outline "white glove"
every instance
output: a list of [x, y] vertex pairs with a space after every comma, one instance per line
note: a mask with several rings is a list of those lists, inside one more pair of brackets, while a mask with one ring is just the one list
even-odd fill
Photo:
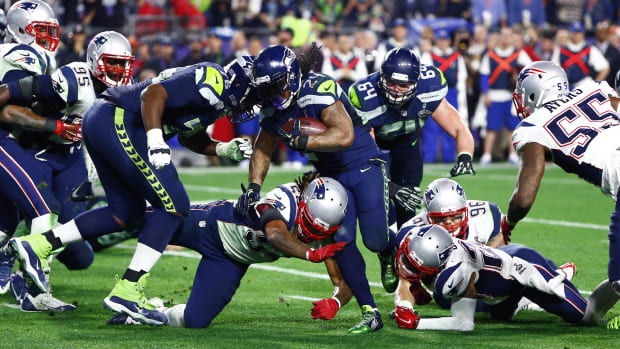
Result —
[[225, 157], [235, 161], [240, 161], [244, 159], [248, 159], [251, 157], [253, 149], [250, 140], [243, 138], [235, 138], [228, 142], [221, 142], [216, 145], [216, 154], [221, 157]]
[[149, 130], [146, 134], [147, 136], [148, 158], [149, 162], [154, 168], [158, 170], [170, 164], [171, 158], [171, 151], [169, 147], [166, 143], [163, 138], [162, 130], [157, 128]]

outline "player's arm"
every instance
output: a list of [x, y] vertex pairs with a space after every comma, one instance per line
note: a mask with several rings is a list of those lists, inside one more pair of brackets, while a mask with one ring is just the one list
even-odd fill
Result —
[[463, 123], [457, 110], [444, 98], [432, 114], [433, 119], [438, 123], [440, 127], [456, 140], [457, 153], [460, 154], [464, 152], [471, 154], [474, 152], [474, 139], [468, 127]]
[[146, 132], [155, 129], [161, 129], [162, 127], [161, 121], [165, 106], [168, 99], [168, 93], [162, 84], [150, 84], [142, 93], [140, 98], [142, 118]]
[[[526, 216], [534, 202], [545, 170], [545, 157], [547, 149], [543, 145], [531, 142], [525, 145], [521, 148], [520, 155], [521, 159], [517, 181], [515, 189], [510, 199], [507, 213], [505, 217], [505, 221], [508, 225], [513, 226]], [[504, 225], [501, 230], [504, 231]]]
[[497, 248], [503, 246], [507, 245], [506, 244], [502, 235], [503, 234], [498, 234], [488, 240], [486, 245], [493, 248]]
[[320, 134], [308, 136], [307, 144], [304, 150], [322, 152], [342, 150], [348, 148], [353, 144], [354, 138], [354, 133], [352, 121], [341, 101], [336, 100], [336, 102], [325, 108], [321, 112], [321, 120], [328, 128]]
[[407, 280], [399, 276], [399, 283], [397, 288], [394, 294], [394, 304], [396, 307], [401, 306], [407, 307], [413, 310], [413, 304], [415, 304], [415, 299], [414, 295], [410, 291], [411, 283]]
[[336, 261], [334, 258], [329, 258], [324, 261], [331, 280], [334, 286], [334, 292], [332, 297], [330, 298], [323, 299], [313, 302], [314, 307], [311, 310], [311, 314], [314, 319], [330, 320], [334, 317], [340, 308], [349, 302], [352, 297], [352, 291], [344, 279]]
[[[609, 97], [611, 104], [614, 110], [618, 111], [618, 107], [620, 103], [620, 98], [609, 95], [608, 97]], [[2, 100], [0, 94], [0, 101]]]
[[4, 123], [21, 127], [28, 130], [37, 131], [58, 135], [67, 141], [76, 142], [82, 140], [81, 125], [79, 124], [68, 124], [56, 119], [43, 117], [35, 113], [31, 110], [22, 106], [12, 105], [5, 105], [0, 112], [0, 123]]
[[248, 183], [255, 183], [260, 187], [263, 183], [265, 177], [266, 177], [271, 161], [271, 157], [277, 146], [280, 136], [269, 131], [263, 128], [261, 128], [255, 142], [254, 151], [250, 160]]
[[215, 149], [218, 142], [213, 141], [206, 132], [207, 131], [203, 130], [198, 132], [191, 135], [187, 136], [180, 134], [178, 136], [178, 140], [180, 145], [197, 153], [207, 155], [216, 155]]

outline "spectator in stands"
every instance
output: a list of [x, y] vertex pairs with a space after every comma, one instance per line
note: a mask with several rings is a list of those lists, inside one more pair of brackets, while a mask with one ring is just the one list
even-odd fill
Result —
[[[467, 69], [463, 58], [460, 51], [455, 50], [452, 46], [451, 34], [447, 30], [443, 29], [437, 31], [435, 35], [435, 45], [429, 52], [425, 53], [421, 56], [421, 64], [436, 66], [442, 72], [447, 82], [448, 91], [445, 97], [448, 103], [457, 109], [464, 124], [469, 126], [468, 119], [466, 88]], [[422, 132], [423, 162], [427, 163], [436, 161], [437, 149], [438, 141], [441, 148], [441, 158], [442, 162], [455, 162], [456, 154], [456, 143], [455, 139], [442, 129], [439, 125], [433, 118], [429, 117], [423, 127]]]
[[534, 27], [530, 27], [525, 31], [525, 35], [518, 34], [522, 39], [523, 44], [521, 48], [526, 52], [532, 61], [537, 61], [541, 60], [541, 59], [536, 52], [536, 47], [538, 44], [538, 32]]
[[607, 0], [590, 0], [586, 1], [584, 9], [584, 23], [588, 32], [593, 32], [596, 28], [597, 24], [605, 22], [611, 22], [614, 18], [614, 8], [611, 1]]
[[338, 36], [337, 48], [330, 56], [328, 60], [324, 60], [321, 71], [334, 79], [338, 82], [344, 91], [348, 91], [349, 87], [356, 81], [365, 77], [368, 73], [363, 56], [359, 50], [354, 50], [351, 36], [342, 34]]
[[476, 24], [482, 24], [488, 27], [504, 27], [507, 23], [507, 12], [504, 0], [472, 0], [473, 20]]
[[169, 28], [165, 18], [166, 14], [163, 8], [163, 4], [157, 3], [152, 0], [138, 0], [137, 4], [138, 8], [136, 20], [136, 35], [138, 38], [144, 35], [151, 35], [157, 33], [166, 31]]
[[234, 23], [232, 23], [233, 14], [231, 8], [231, 2], [227, 0], [212, 0], [205, 14], [207, 21], [207, 25], [211, 27], [225, 26], [229, 26]]
[[128, 6], [129, 0], [113, 0], [103, 1], [87, 0], [83, 3], [86, 5], [86, 14], [83, 20], [83, 24], [95, 27], [105, 28], [109, 30], [117, 30], [123, 26], [128, 15]]
[[547, 9], [546, 14], [547, 20], [550, 24], [558, 26], [567, 26], [574, 22], [581, 22], [583, 19], [583, 13], [586, 1], [587, 0], [556, 0], [547, 2]]
[[[491, 49], [483, 56], [480, 69], [480, 80], [483, 102], [487, 108], [487, 118], [486, 135], [484, 141], [483, 154], [480, 160], [481, 165], [491, 164], [493, 147], [498, 132], [505, 128], [508, 128], [510, 138], [519, 121], [515, 113], [512, 101], [512, 94], [516, 77], [523, 66], [530, 64], [531, 60], [525, 51], [513, 46], [513, 30], [507, 26], [501, 29], [498, 45], [495, 49]], [[518, 164], [519, 159], [513, 147], [510, 145], [508, 161], [514, 164]]]
[[175, 0], [170, 2], [174, 14], [180, 22], [181, 26], [186, 30], [197, 30], [204, 29], [206, 25], [206, 22], [204, 17], [192, 3], [188, 0]]
[[487, 48], [487, 35], [488, 33], [486, 27], [480, 24], [474, 26], [473, 36], [471, 44], [468, 49], [468, 53], [471, 58], [471, 65], [473, 70], [478, 71], [480, 67], [480, 63], [483, 56]]
[[397, 0], [394, 1], [392, 13], [396, 16], [401, 17], [406, 19], [419, 18], [423, 17], [425, 18], [429, 17], [433, 18], [439, 9], [439, 1], [433, 0], [412, 1], [410, 0]]
[[278, 31], [277, 36], [277, 40], [278, 44], [290, 48], [293, 40], [294, 34], [293, 30], [292, 29], [287, 27], [288, 28], [283, 28]]
[[374, 71], [379, 71], [381, 65], [384, 59], [387, 52], [396, 47], [402, 47], [412, 49], [414, 45], [407, 40], [408, 30], [408, 24], [406, 20], [402, 18], [396, 18], [392, 24], [392, 35], [388, 39], [383, 42], [381, 42], [377, 48], [377, 59], [375, 63]]
[[532, 24], [538, 27], [543, 27], [546, 22], [545, 6], [542, 0], [507, 0], [507, 5], [508, 23], [512, 28], [517, 24], [521, 24], [526, 27], [530, 27]]
[[151, 38], [143, 37], [139, 39], [137, 51], [135, 55], [136, 59], [134, 62], [133, 75], [138, 76], [141, 71], [145, 66], [146, 62], [150, 61], [152, 57], [151, 50]]
[[316, 3], [316, 16], [318, 21], [323, 24], [327, 27], [338, 27], [342, 25], [344, 4], [342, 1], [334, 0], [317, 0]]
[[383, 5], [379, 3], [375, 3], [371, 8], [369, 21], [367, 25], [364, 26], [375, 33], [386, 33], [386, 22], [384, 19], [388, 15]]
[[147, 62], [144, 66], [144, 68], [152, 70], [158, 74], [162, 71], [169, 68], [176, 67], [177, 63], [175, 60], [175, 49], [173, 40], [167, 35], [161, 35], [158, 41], [159, 47], [153, 53], [153, 58]]
[[585, 30], [581, 22], [574, 22], [569, 26], [570, 36], [570, 41], [564, 46], [556, 47], [552, 57], [552, 61], [559, 65], [566, 71], [569, 83], [571, 84], [571, 88], [577, 87], [581, 84], [592, 81], [593, 76], [596, 81], [605, 80], [610, 71], [609, 64], [607, 60], [596, 46], [589, 46], [585, 41]]
[[248, 50], [250, 55], [255, 56], [263, 49], [263, 43], [262, 39], [258, 36], [250, 36], [249, 41]]
[[202, 62], [208, 61], [208, 56], [204, 53], [203, 40], [202, 35], [195, 33], [188, 36], [189, 50], [188, 54], [180, 61], [179, 66], [186, 66], [196, 64]]
[[345, 25], [358, 26], [367, 21], [369, 11], [373, 4], [377, 2], [377, 0], [348, 0], [343, 10], [343, 16]]
[[369, 74], [373, 73], [374, 71], [375, 62], [377, 58], [377, 52], [376, 48], [377, 42], [377, 38], [375, 32], [371, 30], [357, 30], [354, 35], [354, 47], [360, 50], [366, 66], [367, 70]]
[[215, 63], [223, 66], [224, 62], [224, 54], [222, 50], [223, 42], [221, 37], [215, 33], [211, 32], [208, 36], [206, 54], [208, 63], [209, 62]]
[[[283, 17], [289, 9], [288, 1], [278, 0], [263, 0], [257, 13], [251, 17], [255, 18], [247, 22], [249, 26], [260, 27], [265, 27], [271, 30], [274, 30], [280, 26]], [[251, 9], [247, 12], [253, 12]]]
[[472, 14], [471, 1], [469, 0], [439, 0], [439, 6], [437, 11], [438, 17], [449, 17], [462, 18], [468, 21], [471, 21]]
[[[596, 46], [602, 53], [609, 63], [610, 67], [610, 72], [617, 72], [620, 68], [620, 51], [613, 45], [609, 42], [610, 32], [610, 28], [608, 22], [604, 21], [605, 22], [599, 22], [596, 27], [596, 39], [597, 41]], [[615, 74], [608, 74], [606, 80], [610, 86], [614, 86], [615, 81]]]
[[541, 60], [547, 60], [547, 61], [551, 60], [553, 53], [555, 49], [554, 36], [554, 32], [550, 30], [547, 30], [542, 32], [542, 38], [539, 46], [537, 50], [537, 54]]
[[72, 62], [79, 62], [86, 61], [86, 35], [84, 31], [84, 25], [78, 24], [67, 34], [67, 40], [63, 48], [59, 50], [57, 56], [56, 55], [57, 66], [60, 67]]
[[245, 34], [242, 30], [237, 30], [233, 35], [230, 41], [230, 46], [231, 54], [223, 60], [227, 64], [239, 57], [244, 55], [248, 55], [249, 53], [247, 46], [248, 42]]

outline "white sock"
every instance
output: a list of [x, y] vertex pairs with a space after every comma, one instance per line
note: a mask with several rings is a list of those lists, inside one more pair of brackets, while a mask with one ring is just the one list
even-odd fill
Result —
[[168, 308], [164, 311], [168, 319], [168, 325], [176, 327], [185, 327], [184, 316], [184, 312], [187, 304], [180, 304], [172, 307]]
[[66, 245], [71, 243], [83, 241], [83, 239], [75, 222], [73, 219], [68, 222], [52, 230], [54, 236], [61, 240], [62, 245]]
[[35, 234], [42, 233], [52, 229], [57, 225], [58, 217], [55, 213], [49, 213], [44, 215], [39, 216], [32, 219], [31, 224], [30, 233]]
[[128, 268], [135, 271], [144, 271], [148, 273], [159, 259], [162, 253], [142, 243], [138, 242], [136, 248], [135, 252]]
[[588, 300], [586, 311], [582, 320], [583, 323], [598, 324], [608, 310], [612, 308], [616, 304], [620, 297], [613, 289], [608, 279], [606, 279], [599, 284], [592, 293]]

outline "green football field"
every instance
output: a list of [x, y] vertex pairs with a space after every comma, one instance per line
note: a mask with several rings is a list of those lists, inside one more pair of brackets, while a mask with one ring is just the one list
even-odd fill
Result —
[[[274, 263], [257, 265], [250, 268], [231, 302], [207, 329], [195, 330], [168, 327], [126, 326], [108, 326], [105, 321], [113, 314], [102, 307], [102, 300], [113, 287], [116, 275], [122, 275], [130, 260], [136, 240], [127, 241], [116, 247], [98, 253], [92, 266], [84, 271], [69, 271], [59, 262], [54, 263], [51, 281], [55, 296], [78, 306], [77, 311], [61, 313], [24, 313], [17, 310], [10, 295], [0, 296], [0, 348], [101, 348], [202, 347], [225, 348], [389, 348], [394, 347], [475, 348], [620, 348], [620, 331], [611, 331], [603, 327], [583, 327], [566, 324], [558, 317], [540, 312], [520, 312], [512, 322], [495, 322], [488, 320], [486, 314], [477, 313], [474, 333], [464, 333], [400, 330], [387, 315], [393, 308], [392, 296], [384, 291], [380, 285], [378, 257], [366, 250], [358, 236], [358, 244], [364, 255], [372, 291], [383, 317], [384, 329], [372, 334], [354, 336], [347, 334], [347, 329], [361, 320], [359, 308], [354, 300], [342, 308], [334, 319], [329, 321], [311, 320], [311, 300], [330, 297], [333, 289], [323, 266], [295, 259], [282, 259]], [[569, 261], [577, 263], [578, 272], [573, 281], [586, 297], [602, 279], [606, 279], [608, 254], [607, 228], [614, 203], [596, 188], [555, 167], [548, 167], [535, 204], [527, 219], [519, 224], [513, 233], [513, 242], [533, 247], [559, 264]], [[198, 258], [194, 252], [184, 250], [166, 253], [153, 270], [146, 296], [158, 296], [169, 304], [185, 303], [191, 289]], [[224, 198], [237, 198], [240, 193], [239, 184], [247, 181], [247, 171], [233, 169], [193, 170], [181, 171], [181, 176], [193, 202]], [[495, 202], [504, 212], [515, 184], [516, 168], [499, 165], [478, 170], [478, 175], [458, 177], [469, 198]], [[264, 186], [264, 192], [278, 184], [291, 181], [298, 173], [272, 169]], [[424, 186], [434, 179], [447, 174], [450, 165], [434, 165], [425, 167]], [[448, 316], [449, 312], [432, 304], [415, 308], [422, 317]], [[609, 313], [609, 317], [620, 315], [620, 306], [616, 305]]]

